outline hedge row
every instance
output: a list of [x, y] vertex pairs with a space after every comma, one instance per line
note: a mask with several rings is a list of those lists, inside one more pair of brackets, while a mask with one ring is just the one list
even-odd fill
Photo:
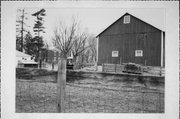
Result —
[[41, 69], [29, 68], [16, 68], [16, 78], [22, 78], [29, 79], [33, 77], [34, 76], [40, 76], [53, 75], [57, 73], [56, 71], [50, 71], [45, 69]]

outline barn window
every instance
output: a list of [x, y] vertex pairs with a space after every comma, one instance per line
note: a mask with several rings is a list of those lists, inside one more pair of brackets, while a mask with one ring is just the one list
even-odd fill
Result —
[[130, 15], [126, 15], [125, 17], [124, 15], [124, 24], [126, 24], [130, 23]]
[[141, 50], [136, 50], [135, 52], [135, 56], [138, 57], [142, 57], [143, 55], [143, 51]]
[[112, 57], [118, 57], [118, 51], [112, 51]]

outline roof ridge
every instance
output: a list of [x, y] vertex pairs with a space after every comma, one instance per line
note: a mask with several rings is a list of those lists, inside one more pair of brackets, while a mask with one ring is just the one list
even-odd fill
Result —
[[128, 14], [129, 15], [130, 15], [143, 22], [146, 24], [147, 24], [161, 31], [164, 31], [154, 26], [139, 18], [127, 12], [125, 13], [111, 24], [107, 27], [101, 32], [95, 37], [97, 37], [105, 31], [114, 24], [118, 21], [124, 16]]

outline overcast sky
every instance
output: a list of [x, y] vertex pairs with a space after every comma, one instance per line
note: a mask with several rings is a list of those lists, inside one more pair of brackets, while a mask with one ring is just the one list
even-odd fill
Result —
[[[71, 22], [72, 18], [73, 17], [77, 18], [80, 23], [81, 29], [92, 34], [97, 35], [107, 27], [127, 12], [133, 15], [142, 20], [147, 22], [152, 25], [164, 31], [165, 31], [165, 10], [163, 9], [136, 9], [108, 8], [44, 8], [46, 11], [45, 21], [44, 26], [47, 28], [45, 29], [46, 33], [44, 35], [44, 39], [49, 42], [51, 42], [51, 38], [53, 34], [53, 30], [59, 21], [63, 21], [68, 24]], [[26, 12], [30, 15], [28, 15], [29, 19], [26, 21], [31, 27], [30, 26], [31, 32], [34, 22], [34, 17], [31, 16], [31, 14], [41, 9], [42, 8], [25, 8]]]

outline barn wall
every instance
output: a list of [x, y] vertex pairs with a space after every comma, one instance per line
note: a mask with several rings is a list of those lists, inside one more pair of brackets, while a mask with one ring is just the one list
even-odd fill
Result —
[[163, 55], [163, 65], [165, 68], [165, 32], [163, 32], [163, 52], [164, 50]]
[[123, 21], [123, 17], [116, 22], [101, 34], [100, 36], [109, 35], [125, 34], [126, 33], [137, 33], [152, 32], [157, 32], [161, 31], [152, 26], [132, 16], [130, 18], [130, 24], [124, 24]]
[[[98, 65], [100, 65], [103, 63], [121, 63], [119, 62], [125, 63], [132, 62], [144, 65], [153, 66], [160, 66], [161, 64], [161, 31], [131, 16], [131, 20], [130, 24], [123, 24], [123, 19], [121, 19], [115, 23], [101, 34], [99, 37], [98, 56]], [[143, 50], [143, 57], [135, 57], [135, 50]], [[112, 51], [119, 51], [119, 57], [115, 58], [112, 58]]]

